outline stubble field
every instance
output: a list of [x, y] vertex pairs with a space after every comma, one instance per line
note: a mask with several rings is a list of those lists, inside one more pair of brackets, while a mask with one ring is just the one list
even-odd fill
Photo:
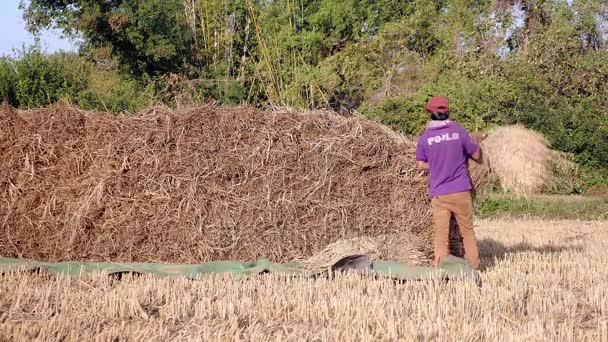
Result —
[[608, 267], [608, 222], [596, 221], [480, 220], [477, 230], [483, 261], [483, 286], [480, 290], [472, 283], [453, 282], [442, 284], [433, 281], [407, 284], [396, 284], [387, 280], [373, 280], [350, 275], [331, 280], [286, 279], [276, 276], [260, 276], [244, 280], [218, 276], [194, 280], [143, 277], [113, 281], [99, 275], [73, 279], [31, 274], [6, 274], [0, 277], [0, 340], [84, 341], [183, 340], [329, 340], [352, 341], [381, 340], [426, 341], [430, 340], [491, 341], [608, 341]]

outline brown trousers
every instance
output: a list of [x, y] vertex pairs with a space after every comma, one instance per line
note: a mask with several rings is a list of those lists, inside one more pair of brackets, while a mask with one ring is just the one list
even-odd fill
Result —
[[471, 193], [468, 191], [437, 196], [433, 198], [431, 203], [434, 223], [434, 232], [435, 236], [434, 241], [435, 265], [439, 266], [444, 258], [449, 254], [449, 234], [451, 213], [453, 213], [458, 223], [459, 229], [462, 236], [465, 252], [465, 259], [473, 268], [478, 269], [479, 265], [478, 248], [472, 219], [473, 213], [473, 207]]

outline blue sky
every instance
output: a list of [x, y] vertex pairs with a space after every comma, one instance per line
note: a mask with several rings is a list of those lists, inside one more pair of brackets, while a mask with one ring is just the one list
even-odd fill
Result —
[[[19, 0], [0, 0], [0, 55], [12, 54], [14, 48], [20, 49], [23, 44], [32, 45], [34, 41], [34, 37], [27, 32], [25, 28], [25, 23], [22, 17], [22, 13], [18, 8], [19, 4]], [[75, 50], [74, 44], [65, 39], [60, 38], [61, 34], [58, 32], [49, 31], [42, 34], [41, 44], [43, 49], [48, 52], [53, 52], [59, 50]]]

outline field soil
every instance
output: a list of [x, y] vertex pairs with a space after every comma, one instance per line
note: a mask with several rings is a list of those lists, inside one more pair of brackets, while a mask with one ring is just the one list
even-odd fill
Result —
[[6, 274], [0, 277], [0, 336], [8, 340], [184, 340], [330, 340], [353, 341], [369, 340], [440, 341], [450, 340], [469, 341], [608, 341], [608, 267], [608, 221], [556, 221], [519, 219], [480, 221], [477, 229], [483, 265], [481, 290], [471, 283], [452, 282], [443, 285], [434, 281], [406, 284], [349, 275], [333, 280], [289, 280], [276, 276], [260, 276], [245, 280], [216, 276], [193, 281], [182, 279], [173, 280], [145, 277], [115, 281], [96, 275], [75, 279], [60, 278], [31, 274]]

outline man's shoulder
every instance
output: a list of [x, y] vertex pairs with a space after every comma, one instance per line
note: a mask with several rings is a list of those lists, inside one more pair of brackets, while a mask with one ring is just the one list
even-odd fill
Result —
[[453, 125], [453, 127], [461, 131], [469, 133], [468, 132], [468, 130], [463, 126], [459, 123], [455, 121], [452, 121]]
[[429, 135], [429, 129], [427, 128], [426, 127], [423, 131], [418, 134], [418, 141], [420, 141], [424, 138]]

